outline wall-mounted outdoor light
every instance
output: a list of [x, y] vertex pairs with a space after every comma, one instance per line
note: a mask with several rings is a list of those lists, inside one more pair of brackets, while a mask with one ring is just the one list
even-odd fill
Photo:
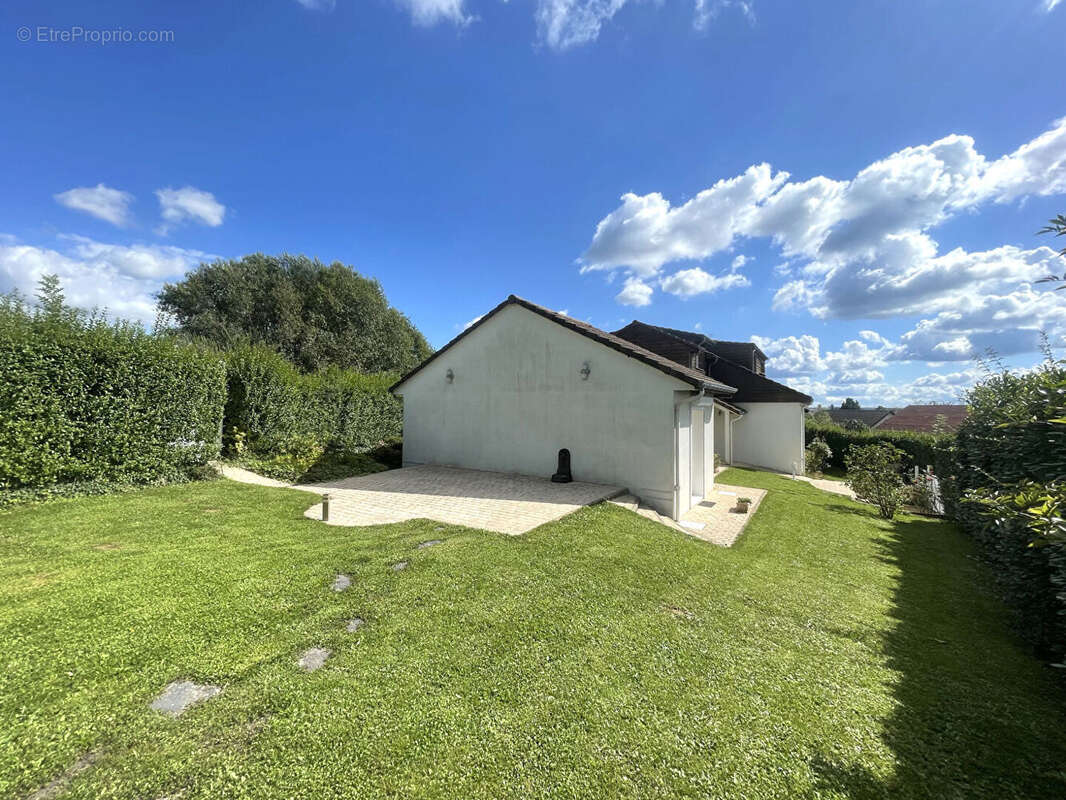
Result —
[[589, 361], [585, 361], [583, 365], [580, 371], [579, 371], [581, 375], [583, 380], [588, 380], [591, 372]]
[[446, 382], [451, 383], [454, 381], [454, 371], [450, 368], [446, 370], [445, 376]]

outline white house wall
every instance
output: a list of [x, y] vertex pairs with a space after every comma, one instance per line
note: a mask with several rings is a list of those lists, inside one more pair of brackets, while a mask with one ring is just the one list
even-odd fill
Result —
[[804, 405], [797, 403], [736, 403], [747, 412], [733, 426], [732, 456], [735, 463], [749, 464], [784, 472], [791, 472], [794, 466], [801, 475], [804, 469]]
[[[570, 449], [574, 479], [623, 486], [665, 513], [672, 513], [674, 476], [674, 391], [689, 388], [686, 384], [517, 305], [508, 305], [399, 387], [404, 403], [404, 464], [437, 464], [548, 477], [556, 470], [558, 450]], [[587, 361], [591, 372], [586, 381], [579, 372]], [[455, 378], [449, 383], [445, 376], [450, 368]]]

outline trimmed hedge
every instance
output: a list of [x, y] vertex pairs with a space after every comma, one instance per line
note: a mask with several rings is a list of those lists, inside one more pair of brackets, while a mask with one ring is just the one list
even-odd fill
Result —
[[303, 374], [279, 354], [264, 346], [244, 343], [233, 347], [226, 355], [228, 392], [224, 418], [224, 440], [228, 454], [237, 455], [244, 450], [259, 454], [285, 454], [322, 448], [332, 448], [348, 452], [361, 452], [399, 436], [402, 430], [402, 405], [388, 390], [396, 377], [390, 374], [369, 375], [334, 367], [312, 374]]
[[1041, 655], [1062, 661], [1066, 655], [1066, 521], [1062, 510], [1066, 507], [1066, 362], [1050, 360], [1040, 368], [1021, 376], [1006, 372], [990, 376], [968, 394], [969, 415], [957, 432], [957, 478], [961, 495], [955, 516], [965, 532], [975, 539], [985, 559], [993, 565], [999, 589], [1017, 613], [1022, 633], [1034, 644]]
[[894, 445], [906, 454], [906, 465], [908, 469], [916, 465], [922, 470], [928, 465], [936, 465], [941, 457], [938, 451], [948, 437], [916, 432], [869, 429], [865, 430], [848, 430], [838, 425], [820, 423], [808, 420], [805, 428], [806, 432], [805, 443], [809, 444], [816, 438], [822, 438], [832, 450], [832, 454], [826, 466], [844, 470], [845, 466], [844, 460], [848, 450], [854, 445], [861, 446], [883, 442]]
[[182, 478], [188, 470], [219, 454], [226, 370], [218, 352], [145, 333], [140, 327], [124, 323], [109, 323], [101, 317], [62, 308], [33, 311], [17, 296], [0, 296], [0, 492], [90, 482], [143, 483]]

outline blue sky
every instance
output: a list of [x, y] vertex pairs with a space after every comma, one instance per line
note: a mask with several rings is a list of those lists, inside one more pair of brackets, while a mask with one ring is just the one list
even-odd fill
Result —
[[[389, 296], [439, 347], [511, 292], [612, 330], [635, 318], [732, 339], [756, 339], [770, 356], [770, 373], [826, 402], [852, 395], [871, 405], [952, 399], [979, 374], [972, 357], [991, 344], [1015, 367], [1034, 365], [1038, 330], [1065, 342], [1066, 298], [1033, 279], [1066, 268], [1035, 230], [1066, 207], [1066, 88], [1062, 78], [1066, 2], [979, 0], [833, 2], [574, 0], [260, 0], [256, 2], [115, 2], [100, 4], [10, 0], [0, 12], [0, 176], [0, 288], [31, 290], [41, 272], [58, 272], [72, 301], [151, 322], [154, 290], [206, 258], [288, 250], [343, 262], [380, 280]], [[142, 34], [162, 41], [99, 41]]]

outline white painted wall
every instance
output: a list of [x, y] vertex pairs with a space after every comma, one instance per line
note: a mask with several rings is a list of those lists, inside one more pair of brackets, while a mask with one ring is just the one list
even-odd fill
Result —
[[[689, 385], [516, 305], [507, 306], [398, 388], [404, 404], [404, 465], [428, 463], [548, 477], [555, 471], [559, 448], [570, 448], [574, 479], [623, 486], [664, 513], [672, 513], [674, 476], [674, 391], [692, 391]], [[584, 381], [579, 370], [587, 360], [592, 373]], [[452, 384], [444, 379], [448, 368], [455, 374]]]
[[747, 412], [734, 424], [732, 448], [734, 462], [763, 467], [787, 473], [792, 471], [794, 461], [799, 475], [803, 473], [804, 467], [804, 405], [797, 403], [736, 403]]

